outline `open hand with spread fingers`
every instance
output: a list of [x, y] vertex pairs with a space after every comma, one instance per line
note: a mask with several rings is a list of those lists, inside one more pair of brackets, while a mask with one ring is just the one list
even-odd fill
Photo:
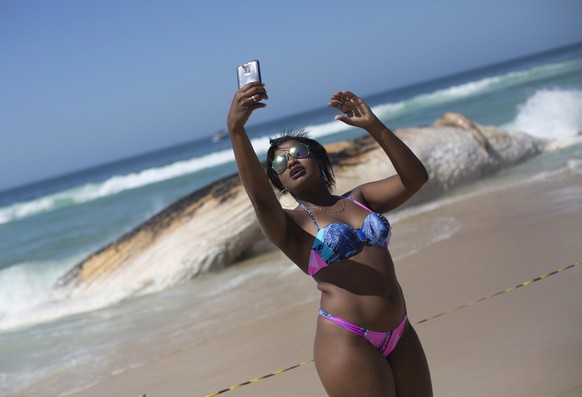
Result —
[[368, 130], [376, 125], [379, 121], [366, 103], [361, 98], [349, 91], [341, 91], [335, 93], [330, 97], [331, 101], [327, 106], [335, 108], [342, 112], [344, 115], [337, 115], [335, 119], [350, 125], [362, 128]]

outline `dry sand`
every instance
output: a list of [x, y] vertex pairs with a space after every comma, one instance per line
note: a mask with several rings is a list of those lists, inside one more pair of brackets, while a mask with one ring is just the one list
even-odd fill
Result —
[[[413, 323], [471, 302], [582, 260], [582, 211], [578, 208], [563, 208], [556, 193], [565, 187], [582, 185], [582, 176], [574, 175], [565, 179], [518, 186], [502, 191], [471, 197], [401, 221], [396, 227], [391, 245], [398, 245], [398, 228], [411, 228], [438, 219], [455, 219], [461, 227], [455, 235], [396, 261], [397, 272], [407, 300], [409, 315]], [[582, 293], [582, 264], [549, 277], [420, 324], [416, 327], [428, 357], [436, 396], [529, 396], [554, 396], [567, 397], [582, 396]], [[144, 393], [149, 397], [190, 397], [203, 396], [312, 358], [312, 347], [318, 301], [314, 300], [227, 330], [201, 345], [185, 346], [183, 350], [146, 365], [109, 378], [76, 396], [112, 396], [137, 397]], [[224, 393], [225, 396], [325, 396], [312, 362], [300, 367]]]

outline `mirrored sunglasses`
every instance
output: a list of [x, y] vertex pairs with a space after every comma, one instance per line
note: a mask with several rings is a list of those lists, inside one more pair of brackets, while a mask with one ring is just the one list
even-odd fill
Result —
[[310, 153], [309, 148], [306, 144], [300, 143], [290, 148], [287, 152], [281, 154], [274, 159], [272, 163], [272, 169], [279, 174], [283, 173], [286, 168], [287, 168], [289, 156], [299, 159], [307, 158]]

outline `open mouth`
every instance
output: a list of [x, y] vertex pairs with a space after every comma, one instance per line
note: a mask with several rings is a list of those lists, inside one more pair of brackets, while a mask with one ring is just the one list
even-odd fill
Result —
[[296, 179], [305, 174], [305, 170], [303, 167], [299, 166], [294, 166], [290, 171], [290, 176], [292, 179]]

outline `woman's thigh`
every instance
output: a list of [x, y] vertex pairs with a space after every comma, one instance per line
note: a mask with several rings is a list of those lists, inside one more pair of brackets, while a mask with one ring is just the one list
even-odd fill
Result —
[[389, 355], [388, 360], [394, 376], [396, 389], [398, 397], [428, 397], [432, 396], [432, 386], [428, 364], [425, 354], [419, 339], [414, 329], [408, 322], [402, 336], [396, 347]]
[[393, 374], [388, 361], [365, 339], [327, 320], [319, 318], [314, 348], [315, 363], [318, 374], [325, 389], [330, 397], [357, 396], [382, 397], [397, 396]]

